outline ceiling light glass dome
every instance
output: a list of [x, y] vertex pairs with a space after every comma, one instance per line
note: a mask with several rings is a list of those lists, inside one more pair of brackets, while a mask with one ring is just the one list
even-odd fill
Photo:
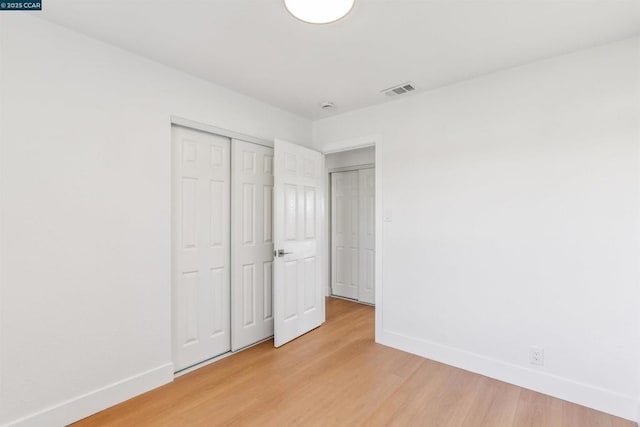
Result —
[[349, 13], [353, 7], [355, 0], [283, 0], [288, 11], [295, 17], [307, 23], [320, 24], [330, 23], [341, 19]]

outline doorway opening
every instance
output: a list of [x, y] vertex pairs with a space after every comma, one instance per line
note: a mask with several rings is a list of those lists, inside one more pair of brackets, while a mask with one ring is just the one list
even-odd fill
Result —
[[325, 161], [328, 176], [329, 250], [329, 270], [327, 288], [327, 295], [373, 306], [375, 302], [375, 233], [376, 229], [375, 214], [375, 147], [371, 146], [326, 154]]

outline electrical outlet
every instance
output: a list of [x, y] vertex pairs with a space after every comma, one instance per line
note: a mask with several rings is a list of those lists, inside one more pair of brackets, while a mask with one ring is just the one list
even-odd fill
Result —
[[544, 364], [544, 349], [539, 347], [533, 346], [532, 346], [530, 350], [530, 363], [536, 365], [543, 366]]

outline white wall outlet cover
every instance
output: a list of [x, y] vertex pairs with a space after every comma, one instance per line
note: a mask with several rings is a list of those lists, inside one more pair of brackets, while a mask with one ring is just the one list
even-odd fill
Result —
[[544, 349], [540, 348], [541, 347], [532, 346], [530, 350], [530, 363], [536, 365], [543, 366], [544, 364]]

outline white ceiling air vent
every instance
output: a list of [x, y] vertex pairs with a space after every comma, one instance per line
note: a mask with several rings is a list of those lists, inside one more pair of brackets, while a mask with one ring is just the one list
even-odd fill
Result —
[[330, 101], [325, 101], [320, 104], [320, 108], [323, 110], [327, 111], [331, 111], [335, 109], [336, 108], [334, 103]]
[[384, 93], [387, 96], [392, 96], [404, 94], [415, 90], [415, 86], [411, 82], [407, 82], [390, 88], [385, 89], [380, 92]]

